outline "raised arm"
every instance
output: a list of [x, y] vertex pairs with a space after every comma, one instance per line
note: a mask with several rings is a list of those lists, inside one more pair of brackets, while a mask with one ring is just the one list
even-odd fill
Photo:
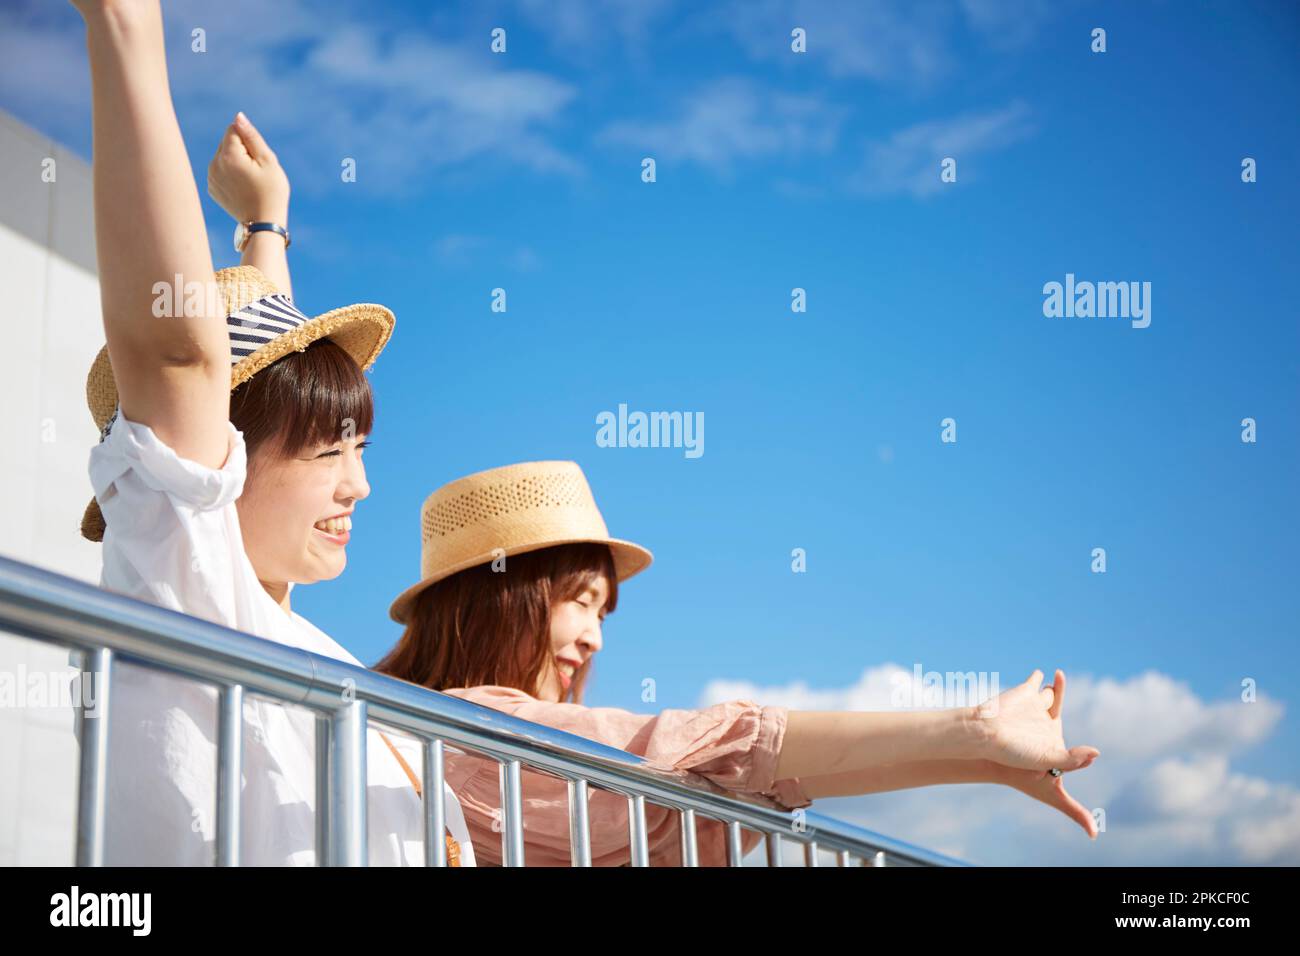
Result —
[[159, 0], [72, 0], [85, 21], [92, 81], [94, 210], [103, 320], [123, 416], [148, 426], [181, 456], [212, 468], [222, 466], [227, 455], [230, 372], [228, 332], [215, 290], [213, 268], [199, 197], [170, 97]]
[[[276, 156], [260, 133], [241, 111], [227, 129], [208, 169], [208, 189], [211, 196], [236, 222], [269, 221], [288, 228], [290, 186], [289, 181]], [[274, 231], [257, 231], [250, 236], [242, 253], [241, 265], [255, 266], [282, 292], [293, 298], [285, 239]]]

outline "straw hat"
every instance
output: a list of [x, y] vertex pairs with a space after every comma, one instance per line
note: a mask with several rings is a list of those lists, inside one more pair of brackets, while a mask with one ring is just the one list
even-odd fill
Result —
[[[216, 271], [215, 282], [223, 304], [230, 337], [232, 373], [231, 391], [291, 351], [303, 351], [318, 339], [327, 338], [346, 350], [364, 371], [369, 369], [390, 338], [396, 318], [385, 306], [367, 303], [340, 307], [313, 318], [306, 316], [254, 266], [237, 266]], [[118, 393], [106, 345], [98, 353], [87, 376], [86, 391], [88, 405], [103, 442], [109, 433], [116, 416]], [[92, 541], [102, 541], [105, 523], [97, 501], [92, 498], [84, 513], [81, 526], [82, 535]]]
[[391, 605], [390, 615], [396, 622], [405, 624], [416, 597], [429, 586], [460, 571], [489, 562], [502, 554], [509, 556], [556, 545], [576, 543], [603, 543], [611, 548], [617, 578], [620, 582], [645, 569], [652, 561], [652, 553], [636, 544], [610, 537], [583, 472], [574, 461], [543, 461], [514, 464], [477, 473], [442, 486], [425, 500], [421, 515], [422, 541], [421, 581], [403, 592]]

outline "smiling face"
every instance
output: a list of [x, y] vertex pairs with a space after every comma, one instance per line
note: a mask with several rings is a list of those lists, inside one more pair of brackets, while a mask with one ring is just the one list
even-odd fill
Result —
[[550, 629], [551, 658], [540, 676], [536, 697], [541, 700], [559, 702], [573, 685], [576, 676], [602, 647], [602, 626], [607, 612], [606, 605], [609, 594], [609, 584], [605, 574], [598, 574], [585, 584], [576, 596], [552, 603]]
[[231, 392], [231, 422], [244, 434], [249, 466], [242, 494], [236, 502], [245, 549], [259, 580], [278, 601], [287, 593], [287, 583], [308, 583], [335, 578], [344, 570], [355, 505], [370, 493], [361, 456], [373, 421], [373, 402], [367, 378], [350, 354], [327, 338], [279, 359]]
[[[612, 552], [605, 544], [582, 543], [553, 546], [508, 557], [502, 567], [484, 563], [442, 578], [420, 593], [413, 604], [406, 629], [396, 646], [372, 669], [434, 690], [494, 685], [516, 688], [543, 700], [580, 703], [595, 655], [602, 647], [603, 619], [617, 608], [619, 587]], [[569, 665], [577, 666], [570, 681]]]
[[245, 493], [236, 501], [246, 552], [261, 581], [307, 583], [336, 578], [346, 566], [346, 545], [350, 539], [354, 506], [370, 494], [361, 453], [367, 443], [363, 437], [313, 446], [296, 455], [276, 456], [260, 453], [250, 465]]

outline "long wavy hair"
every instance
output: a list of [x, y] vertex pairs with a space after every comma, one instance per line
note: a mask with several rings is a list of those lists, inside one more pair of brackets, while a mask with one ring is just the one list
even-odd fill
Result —
[[[407, 627], [397, 645], [374, 667], [376, 671], [436, 690], [489, 685], [507, 686], [535, 695], [553, 657], [550, 633], [551, 610], [554, 604], [574, 598], [603, 574], [610, 590], [605, 610], [608, 614], [616, 608], [618, 591], [612, 555], [607, 545], [585, 543], [554, 546], [505, 558], [505, 570], [494, 571], [491, 564], [482, 564], [451, 575], [425, 589], [414, 602]], [[577, 672], [560, 700], [579, 704], [591, 667], [590, 659]]]

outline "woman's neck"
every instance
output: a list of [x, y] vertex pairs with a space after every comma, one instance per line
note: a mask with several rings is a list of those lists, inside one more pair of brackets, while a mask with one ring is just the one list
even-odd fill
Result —
[[290, 604], [290, 595], [291, 589], [287, 582], [266, 582], [259, 579], [259, 583], [273, 600], [279, 605], [286, 615], [293, 616]]

